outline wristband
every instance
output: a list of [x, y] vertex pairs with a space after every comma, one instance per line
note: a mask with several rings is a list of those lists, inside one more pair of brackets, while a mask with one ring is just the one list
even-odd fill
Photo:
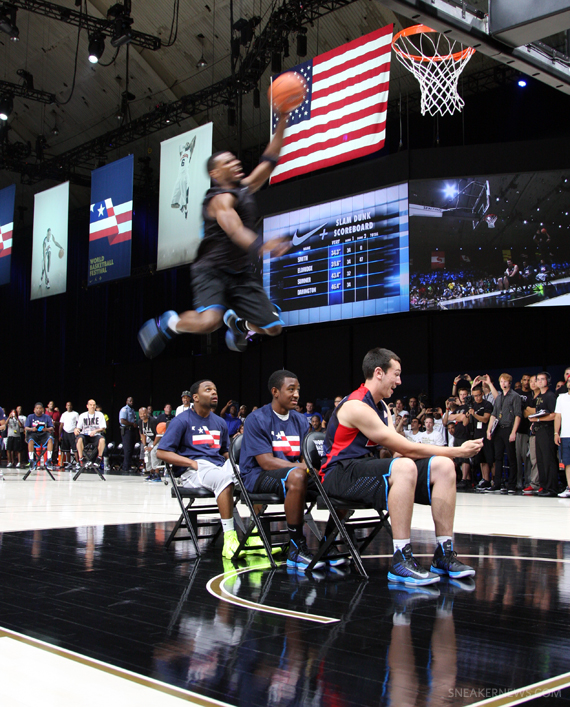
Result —
[[279, 160], [279, 158], [268, 154], [263, 154], [260, 159], [260, 164], [263, 162], [268, 162], [271, 166], [271, 170], [273, 171], [277, 165]]

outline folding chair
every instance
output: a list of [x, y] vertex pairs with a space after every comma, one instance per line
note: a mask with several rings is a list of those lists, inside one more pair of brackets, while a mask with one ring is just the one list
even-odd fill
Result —
[[[340, 537], [338, 541], [347, 547], [358, 570], [361, 575], [368, 578], [362, 562], [361, 554], [380, 531], [384, 527], [392, 538], [392, 532], [387, 511], [378, 512], [372, 504], [333, 497], [328, 495], [321, 482], [318, 472], [320, 470], [323, 453], [323, 444], [325, 436], [322, 432], [312, 431], [305, 436], [303, 443], [303, 457], [311, 475], [317, 483], [320, 496], [324, 505], [328, 510], [336, 528], [319, 547], [307, 569], [309, 572], [319, 560], [327, 555], [329, 549], [335, 541], [338, 533]], [[361, 517], [353, 518], [352, 513], [356, 510], [373, 510], [377, 512], [378, 516]], [[371, 528], [371, 532], [363, 538], [357, 539], [356, 531]], [[342, 522], [337, 515], [338, 510], [349, 512]]]
[[47, 466], [47, 442], [39, 444], [34, 440], [32, 439], [34, 447], [34, 467], [31, 466], [23, 477], [23, 481], [27, 480], [34, 469], [39, 472], [40, 468], [48, 473], [51, 478], [55, 481], [55, 478], [50, 470]]
[[84, 471], [95, 471], [102, 481], [107, 481], [101, 470], [100, 465], [95, 461], [98, 453], [98, 446], [96, 443], [88, 442], [84, 447], [84, 455], [85, 465], [79, 468], [75, 475], [72, 477], [74, 482]]
[[[278, 547], [285, 551], [289, 543], [287, 528], [273, 528], [274, 523], [286, 523], [285, 511], [266, 512], [269, 505], [283, 505], [283, 501], [278, 495], [269, 493], [252, 493], [247, 491], [239, 471], [239, 459], [243, 437], [241, 433], [233, 438], [230, 446], [229, 455], [233, 470], [241, 490], [241, 501], [247, 505], [250, 513], [250, 524], [243, 537], [232, 559], [237, 559], [240, 553], [245, 547], [249, 537], [260, 537], [273, 569], [277, 567], [272, 554], [272, 548]], [[319, 541], [322, 537], [311, 514], [316, 502], [317, 494], [311, 492], [307, 494], [304, 520]], [[254, 509], [254, 505], [261, 505], [261, 511], [257, 515]], [[280, 538], [279, 542], [272, 542], [273, 537]]]
[[[165, 543], [166, 551], [173, 541], [191, 540], [198, 556], [202, 554], [199, 547], [198, 539], [210, 539], [213, 544], [221, 533], [222, 528], [219, 516], [219, 510], [216, 503], [194, 506], [196, 499], [215, 499], [215, 494], [210, 490], [203, 488], [186, 488], [177, 484], [177, 478], [174, 474], [172, 465], [166, 464], [166, 470], [172, 483], [171, 494], [172, 498], [176, 498], [181, 508], [181, 514]], [[233, 514], [235, 524], [243, 531], [243, 524], [235, 506]], [[216, 519], [199, 519], [199, 515], [217, 515]], [[188, 533], [179, 537], [176, 535], [180, 529], [186, 529]], [[200, 534], [199, 529], [210, 531]]]

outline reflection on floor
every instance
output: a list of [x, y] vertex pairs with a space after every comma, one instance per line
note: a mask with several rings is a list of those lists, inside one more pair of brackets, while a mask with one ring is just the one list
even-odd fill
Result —
[[[383, 532], [369, 549], [366, 565], [371, 577], [367, 582], [348, 572], [331, 571], [305, 576], [281, 566], [272, 572], [261, 556], [251, 556], [236, 567], [221, 558], [220, 545], [206, 548], [201, 560], [196, 560], [189, 543], [179, 543], [167, 553], [162, 547], [172, 522], [10, 532], [0, 534], [0, 626], [156, 680], [234, 705], [284, 706], [465, 705], [568, 673], [570, 661], [570, 543], [535, 539], [457, 535], [455, 546], [462, 558], [477, 569], [476, 581], [448, 581], [414, 592], [388, 586], [386, 575], [391, 546]], [[433, 549], [433, 533], [415, 530], [412, 538], [416, 554], [428, 565]], [[568, 677], [557, 692], [529, 703], [564, 705], [569, 697]], [[224, 600], [224, 591], [236, 598], [275, 609], [270, 614]], [[207, 589], [208, 582], [221, 574], [222, 579]], [[311, 621], [318, 615], [326, 622]]]

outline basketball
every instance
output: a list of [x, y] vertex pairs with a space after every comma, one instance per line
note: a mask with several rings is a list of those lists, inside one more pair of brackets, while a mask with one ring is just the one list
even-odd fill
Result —
[[162, 435], [165, 433], [166, 429], [166, 424], [165, 422], [161, 422], [157, 424], [156, 430], [156, 434], [158, 435]]
[[59, 257], [61, 260], [64, 256], [64, 249], [62, 248], [60, 248], [59, 253]]
[[544, 228], [542, 228], [541, 231], [541, 233], [546, 234], [547, 232], [548, 231]]
[[299, 74], [293, 71], [289, 71], [278, 76], [272, 83], [268, 91], [268, 99], [275, 111], [288, 113], [300, 106], [305, 99], [307, 91], [307, 85], [305, 79]]

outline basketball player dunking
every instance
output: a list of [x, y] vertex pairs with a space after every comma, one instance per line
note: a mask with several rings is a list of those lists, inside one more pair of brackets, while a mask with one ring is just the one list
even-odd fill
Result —
[[280, 334], [283, 323], [277, 310], [270, 302], [261, 284], [252, 273], [252, 259], [265, 252], [281, 255], [289, 248], [290, 239], [274, 239], [264, 244], [254, 230], [257, 216], [253, 193], [263, 185], [277, 164], [288, 114], [282, 113], [273, 137], [263, 154], [259, 165], [244, 179], [240, 161], [231, 152], [217, 152], [208, 159], [207, 168], [214, 185], [206, 193], [203, 204], [204, 236], [192, 267], [192, 286], [195, 309], [180, 314], [169, 310], [156, 319], [148, 320], [139, 331], [138, 340], [147, 357], [152, 358], [159, 354], [174, 336], [183, 332], [202, 334], [213, 332], [225, 323], [228, 327], [226, 342], [230, 350], [245, 351], [248, 331], [273, 336]]

